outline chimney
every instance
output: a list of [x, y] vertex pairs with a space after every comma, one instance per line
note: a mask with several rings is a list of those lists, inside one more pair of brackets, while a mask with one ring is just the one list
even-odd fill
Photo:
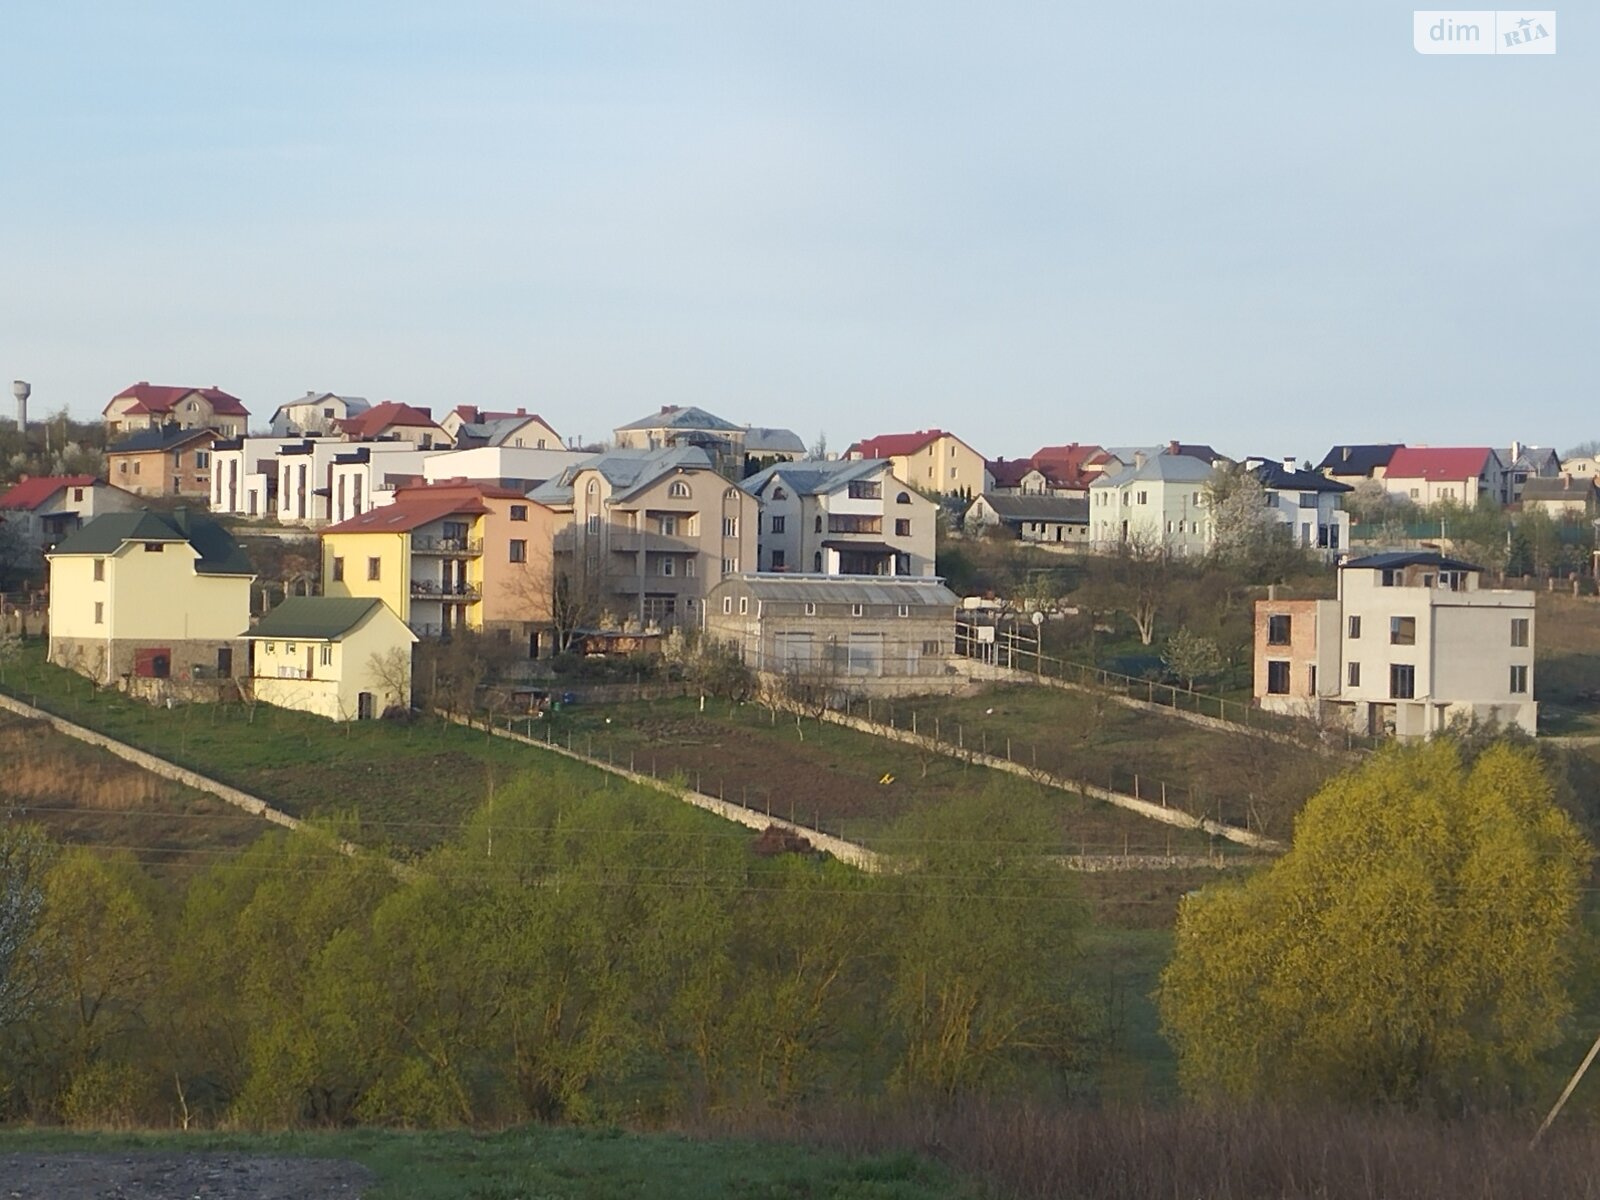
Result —
[[189, 510], [187, 506], [179, 506], [173, 510], [173, 521], [179, 531], [186, 537], [190, 534], [190, 521]]
[[1514, 463], [1517, 459], [1521, 457], [1523, 447], [1519, 441], [1514, 440], [1511, 444], [1510, 450], [1511, 456], [1511, 461]]
[[1283, 470], [1290, 473], [1294, 473], [1298, 470], [1296, 461], [1293, 456], [1287, 456], [1282, 459]]
[[1342, 460], [1347, 461], [1351, 458], [1351, 447], [1346, 446], [1342, 448]]
[[1269, 602], [1276, 601], [1278, 597], [1278, 584], [1269, 584], [1267, 590], [1267, 598]]
[[1134, 452], [1134, 463], [1135, 469], [1139, 469], [1143, 467], [1147, 461], [1147, 457], [1144, 451], [1140, 450]]
[[527, 414], [525, 407], [519, 406], [516, 410], [516, 416], [526, 416]]
[[19, 432], [25, 433], [28, 425], [27, 410], [28, 399], [31, 394], [31, 387], [29, 383], [21, 380], [13, 381], [12, 389], [17, 405], [17, 420]]
[[1179, 443], [1175, 440], [1169, 441], [1166, 452], [1169, 455], [1176, 456], [1179, 452]]

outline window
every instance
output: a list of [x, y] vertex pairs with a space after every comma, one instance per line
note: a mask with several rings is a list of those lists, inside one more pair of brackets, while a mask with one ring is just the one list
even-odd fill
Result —
[[320, 647], [319, 656], [320, 665], [327, 667], [331, 667], [333, 658], [333, 649], [331, 644], [325, 643]]
[[899, 605], [897, 608], [897, 617], [901, 618], [905, 618], [909, 616], [909, 605]]
[[1397, 616], [1390, 619], [1391, 633], [1390, 641], [1392, 645], [1414, 645], [1416, 634], [1416, 622], [1414, 617], [1407, 617]]
[[1390, 697], [1394, 699], [1414, 699], [1414, 685], [1415, 667], [1409, 664], [1392, 664], [1390, 668]]
[[1509, 691], [1513, 694], [1526, 694], [1528, 690], [1528, 667], [1524, 665], [1512, 665], [1510, 669]]
[[1278, 614], [1268, 616], [1268, 645], [1285, 646], [1291, 644], [1291, 616], [1286, 614]]
[[679, 499], [689, 499], [692, 495], [688, 484], [680, 479], [672, 482], [669, 486], [668, 494], [670, 498]]
[[847, 495], [853, 499], [881, 499], [881, 484], [875, 481], [853, 480], [847, 483]]
[[377, 557], [369, 557], [367, 561], [367, 577], [369, 581], [375, 581], [380, 579], [381, 575], [381, 559]]
[[774, 534], [781, 534], [786, 532], [786, 518], [783, 516], [773, 516], [771, 519], [771, 532]]
[[911, 536], [911, 523], [910, 519], [897, 519], [895, 523], [895, 532], [897, 537], [907, 537]]
[[936, 640], [928, 640], [921, 643], [921, 653], [926, 656], [933, 655], [937, 655], [941, 653], [941, 643]]
[[729, 538], [738, 537], [739, 533], [739, 522], [737, 517], [724, 517], [722, 523], [722, 535]]
[[693, 555], [684, 558], [684, 569], [683, 573], [685, 577], [694, 578], [697, 572], [696, 559]]
[[771, 566], [774, 571], [781, 571], [786, 569], [786, 552], [780, 549], [778, 550], [773, 550], [771, 554]]
[[816, 616], [816, 606], [814, 602], [805, 602], [803, 606], [803, 612], [805, 616]]
[[725, 596], [723, 600], [723, 613], [726, 615], [731, 615], [733, 601], [731, 596]]
[[523, 539], [514, 539], [509, 542], [509, 562], [514, 563], [525, 563], [527, 559], [527, 541]]
[[1353, 615], [1348, 618], [1348, 637], [1351, 639], [1359, 639], [1361, 635], [1361, 617], [1358, 615]]
[[587, 517], [585, 527], [587, 535], [598, 535], [600, 531], [600, 516], [591, 514]]
[[119, 473], [126, 475], [128, 473], [128, 461], [124, 460], [119, 462]]
[[1396, 569], [1382, 569], [1380, 580], [1380, 586], [1391, 587], [1403, 585], [1403, 571]]
[[84, 489], [78, 488], [74, 490], [74, 502], [82, 502], [84, 498]]
[[814, 555], [814, 572], [820, 574], [823, 570], [822, 552], [818, 551]]
[[896, 501], [897, 504], [911, 504], [911, 499], [908, 493], [904, 491], [900, 491], [897, 496]]
[[1352, 688], [1359, 687], [1361, 682], [1361, 664], [1358, 662], [1350, 662], [1347, 666], [1347, 685]]
[[1274, 695], [1285, 695], [1289, 693], [1290, 687], [1290, 662], [1277, 660], [1267, 662], [1267, 693]]
[[104, 624], [104, 602], [96, 601], [94, 605], [94, 624]]
[[1511, 622], [1511, 647], [1525, 647], [1529, 645], [1530, 622], [1528, 618], [1513, 618]]
[[208, 452], [198, 450], [195, 454], [195, 467], [198, 469], [208, 468], [210, 456]]
[[823, 532], [823, 518], [820, 514], [815, 517], [814, 532], [819, 533]]
[[1147, 497], [1148, 493], [1142, 490], [1137, 493], [1137, 504], [1144, 505], [1147, 503]]
[[528, 518], [528, 506], [524, 505], [511, 505], [509, 511], [509, 520], [516, 522], [525, 522]]
[[342, 582], [344, 579], [344, 559], [340, 556], [336, 556], [332, 558], [331, 569], [332, 580], [336, 582]]
[[851, 617], [861, 617], [863, 614], [863, 605], [859, 604], [852, 604], [851, 609]]
[[133, 464], [133, 475], [140, 475], [141, 466], [141, 462], [136, 460]]
[[296, 643], [292, 642], [286, 642], [285, 647], [285, 654], [293, 656], [296, 652]]
[[722, 570], [724, 575], [737, 573], [739, 568], [739, 560], [736, 558], [722, 558]]
[[671, 555], [660, 555], [658, 558], [658, 574], [663, 577], [672, 577], [675, 573], [675, 562]]
[[93, 579], [97, 582], [103, 582], [105, 578], [105, 560], [102, 558], [95, 558], [93, 565]]
[[143, 544], [143, 551], [150, 553], [158, 553], [164, 551], [164, 544], [159, 542], [147, 542]]
[[731, 487], [725, 490], [724, 499], [728, 501], [737, 500], [739, 494], [738, 489]]
[[749, 602], [748, 597], [739, 597], [739, 611], [740, 615], [747, 615], [749, 610]]

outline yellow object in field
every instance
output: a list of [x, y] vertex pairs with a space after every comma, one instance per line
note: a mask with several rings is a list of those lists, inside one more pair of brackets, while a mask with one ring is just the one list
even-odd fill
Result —
[[894, 775], [890, 773], [885, 773], [879, 780], [880, 785], [887, 785], [892, 784], [895, 780]]

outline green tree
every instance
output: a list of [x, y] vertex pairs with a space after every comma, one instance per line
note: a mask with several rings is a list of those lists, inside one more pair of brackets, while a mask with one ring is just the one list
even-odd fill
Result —
[[1215, 640], [1193, 633], [1185, 624], [1169, 637], [1163, 661], [1167, 668], [1182, 679], [1187, 687], [1193, 688], [1197, 679], [1213, 677], [1223, 669], [1223, 657]]
[[9, 819], [0, 829], [0, 1029], [29, 1017], [32, 1010], [34, 991], [41, 979], [33, 959], [39, 948], [31, 939], [44, 904], [44, 880], [55, 850], [41, 828], [35, 825], [17, 823]]
[[1314, 1096], [1351, 1102], [1458, 1103], [1517, 1086], [1539, 1052], [1555, 1042], [1569, 1005], [1564, 985], [1589, 847], [1568, 817], [1552, 803], [1552, 789], [1533, 748], [1500, 741], [1482, 752], [1468, 768], [1458, 745], [1443, 737], [1425, 745], [1390, 748], [1313, 796], [1296, 822], [1294, 848], [1273, 866], [1244, 883], [1208, 888], [1181, 907], [1173, 959], [1163, 975], [1159, 997], [1164, 1029], [1178, 1050], [1181, 1078], [1190, 1091], [1248, 1097]]

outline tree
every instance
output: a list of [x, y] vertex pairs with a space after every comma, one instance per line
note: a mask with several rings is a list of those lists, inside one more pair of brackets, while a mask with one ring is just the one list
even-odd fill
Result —
[[37, 554], [24, 537], [18, 524], [0, 519], [0, 593], [11, 590], [37, 561]]
[[1171, 598], [1174, 564], [1169, 550], [1160, 538], [1146, 534], [1136, 534], [1120, 546], [1117, 554], [1098, 565], [1099, 575], [1082, 589], [1081, 602], [1094, 611], [1123, 613], [1133, 620], [1142, 644], [1148, 646], [1154, 642], [1156, 617]]
[[40, 827], [7, 821], [0, 829], [0, 1028], [26, 1018], [31, 1011], [34, 989], [39, 977], [30, 958], [38, 949], [29, 942], [44, 903], [44, 879], [54, 850]]
[[1192, 633], [1185, 624], [1169, 637], [1163, 661], [1167, 668], [1182, 679], [1192, 691], [1197, 679], [1213, 677], [1222, 670], [1223, 658], [1215, 640]]
[[1162, 978], [1159, 999], [1164, 1029], [1178, 1050], [1181, 1078], [1190, 1091], [1246, 1097], [1336, 1098], [1350, 1103], [1455, 1104], [1518, 1084], [1538, 1053], [1554, 1043], [1570, 1006], [1564, 984], [1590, 848], [1569, 818], [1553, 804], [1552, 787], [1533, 748], [1500, 740], [1469, 765], [1458, 743], [1441, 737], [1425, 745], [1392, 747], [1321, 789], [1298, 816], [1292, 850], [1270, 868], [1241, 884], [1215, 886], [1183, 902], [1173, 958]]
[[1284, 574], [1286, 550], [1289, 558], [1299, 557], [1292, 540], [1292, 529], [1275, 517], [1268, 503], [1268, 494], [1258, 475], [1240, 464], [1225, 464], [1215, 469], [1206, 486], [1206, 504], [1212, 528], [1211, 556], [1219, 564], [1244, 573], [1248, 578], [1277, 577]]
[[746, 665], [736, 646], [705, 637], [699, 630], [672, 629], [663, 641], [662, 656], [665, 661], [679, 670], [685, 679], [696, 687], [702, 696], [711, 696], [740, 701], [748, 698], [755, 689], [754, 674]]

